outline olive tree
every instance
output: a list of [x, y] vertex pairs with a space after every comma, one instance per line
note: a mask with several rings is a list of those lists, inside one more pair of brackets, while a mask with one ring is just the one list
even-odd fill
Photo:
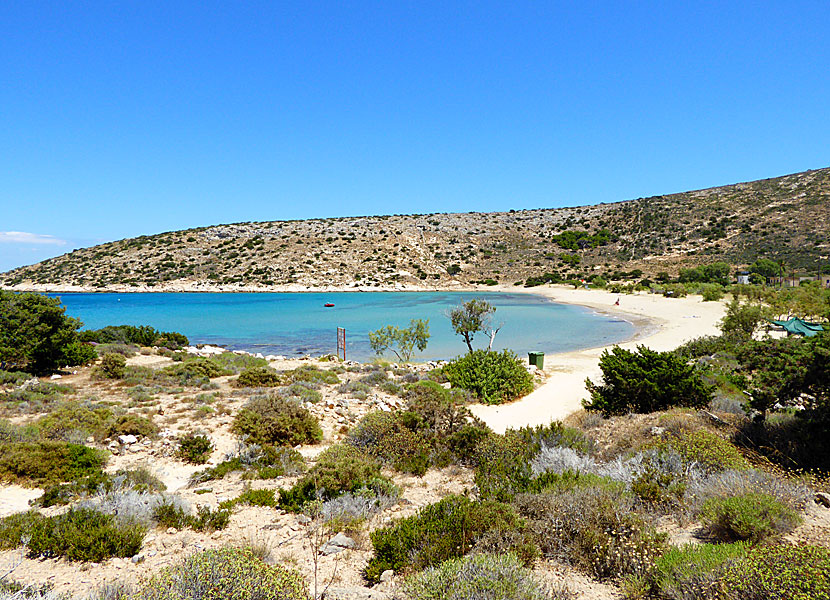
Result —
[[395, 326], [389, 325], [369, 333], [370, 346], [379, 356], [387, 350], [392, 350], [400, 361], [410, 361], [415, 348], [422, 352], [426, 347], [430, 336], [429, 329], [429, 320], [412, 319], [408, 328], [399, 328]]
[[482, 299], [472, 299], [457, 306], [450, 310], [447, 316], [450, 318], [454, 332], [463, 338], [471, 354], [474, 350], [472, 344], [476, 333], [483, 332], [490, 336], [488, 351], [492, 348], [494, 338], [502, 326], [493, 326], [492, 317], [496, 310], [492, 304]]

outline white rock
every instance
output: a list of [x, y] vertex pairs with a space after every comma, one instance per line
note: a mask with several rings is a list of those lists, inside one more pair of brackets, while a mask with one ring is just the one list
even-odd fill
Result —
[[58, 374], [55, 374], [51, 376], [50, 379], [53, 380], [61, 379], [62, 377], [62, 376]]
[[338, 546], [344, 548], [354, 548], [356, 544], [353, 539], [340, 532], [331, 539], [329, 540], [328, 544]]
[[394, 577], [394, 571], [390, 569], [383, 571], [380, 578], [381, 583], [386, 583], [391, 581]]
[[126, 445], [135, 444], [138, 440], [136, 436], [129, 434], [124, 435], [120, 435], [118, 438], [120, 443]]

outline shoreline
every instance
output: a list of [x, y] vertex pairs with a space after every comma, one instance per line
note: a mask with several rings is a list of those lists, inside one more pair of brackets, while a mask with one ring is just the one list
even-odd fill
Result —
[[[294, 293], [389, 292], [490, 292], [535, 295], [557, 303], [581, 306], [592, 310], [599, 314], [622, 319], [632, 324], [635, 330], [629, 338], [619, 343], [545, 355], [546, 381], [529, 395], [510, 404], [498, 405], [473, 404], [470, 410], [498, 433], [528, 425], [546, 425], [555, 420], [560, 420], [582, 408], [582, 401], [587, 395], [585, 379], [597, 380], [601, 375], [599, 360], [601, 353], [615, 346], [632, 349], [642, 344], [659, 351], [670, 350], [694, 338], [718, 333], [717, 325], [726, 310], [722, 302], [703, 302], [701, 297], [669, 298], [653, 294], [616, 294], [600, 289], [575, 289], [570, 286], [548, 284], [530, 288], [502, 284], [493, 286], [460, 284], [452, 286], [412, 286], [401, 284], [394, 287], [360, 287], [332, 286], [310, 287], [294, 284], [266, 288], [228, 289], [223, 286], [195, 289], [172, 286], [165, 289], [94, 289], [81, 286], [24, 286], [3, 289], [57, 294], [66, 293]], [[614, 303], [617, 298], [622, 302], [618, 307]]]
[[[718, 333], [718, 324], [726, 310], [723, 302], [703, 302], [701, 297], [669, 298], [651, 294], [617, 294], [597, 289], [575, 289], [563, 286], [546, 285], [532, 288], [522, 288], [510, 286], [493, 286], [493, 291], [536, 294], [560, 303], [584, 306], [603, 314], [626, 319], [636, 327], [632, 338], [620, 343], [545, 356], [545, 373], [549, 376], [544, 384], [523, 398], [509, 404], [497, 405], [474, 404], [468, 408], [499, 434], [510, 428], [516, 429], [525, 426], [547, 425], [552, 421], [561, 420], [582, 408], [582, 400], [588, 396], [585, 384], [586, 377], [598, 382], [601, 377], [599, 362], [601, 354], [616, 345], [631, 351], [641, 344], [658, 351], [671, 350], [694, 338]], [[620, 306], [613, 304], [620, 297]]]

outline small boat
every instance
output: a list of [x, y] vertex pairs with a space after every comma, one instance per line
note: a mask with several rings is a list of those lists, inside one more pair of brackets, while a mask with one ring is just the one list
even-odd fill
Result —
[[325, 302], [324, 307], [333, 307], [335, 306], [334, 303], [326, 303]]

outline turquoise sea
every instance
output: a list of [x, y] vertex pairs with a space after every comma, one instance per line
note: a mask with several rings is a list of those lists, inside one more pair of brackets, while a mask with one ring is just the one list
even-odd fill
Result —
[[[67, 314], [80, 318], [87, 329], [119, 324], [150, 325], [160, 330], [182, 332], [194, 343], [218, 344], [233, 349], [289, 356], [334, 353], [336, 348], [336, 327], [345, 327], [347, 334], [347, 358], [366, 361], [374, 356], [369, 346], [368, 332], [390, 324], [405, 328], [412, 318], [429, 318], [431, 338], [426, 351], [413, 357], [419, 360], [450, 358], [464, 352], [466, 348], [461, 338], [453, 333], [446, 312], [466, 299], [483, 298], [497, 307], [494, 322], [503, 325], [494, 345], [495, 349], [509, 348], [522, 355], [531, 350], [553, 353], [610, 344], [629, 338], [634, 332], [633, 324], [620, 319], [598, 314], [587, 308], [555, 303], [543, 297], [525, 294], [434, 292], [343, 292], [339, 293], [134, 293], [56, 294], [67, 308]], [[486, 347], [487, 339], [480, 333], [476, 345]], [[323, 306], [333, 302], [333, 309]]]

